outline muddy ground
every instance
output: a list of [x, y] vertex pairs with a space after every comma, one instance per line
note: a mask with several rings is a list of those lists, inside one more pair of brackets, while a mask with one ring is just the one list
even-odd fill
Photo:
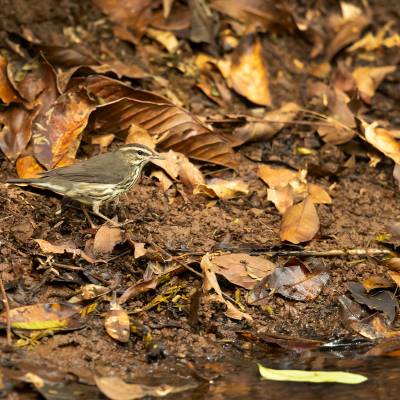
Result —
[[[192, 360], [216, 360], [230, 349], [246, 355], [252, 345], [237, 332], [248, 330], [254, 333], [276, 333], [305, 338], [329, 340], [355, 337], [343, 325], [337, 297], [346, 292], [345, 282], [386, 274], [386, 268], [376, 260], [350, 257], [308, 258], [311, 265], [323, 265], [330, 273], [330, 280], [316, 300], [308, 302], [291, 301], [277, 295], [271, 296], [265, 306], [244, 306], [254, 319], [253, 323], [232, 320], [224, 316], [222, 307], [205, 296], [200, 298], [199, 319], [195, 326], [188, 321], [190, 297], [194, 288], [202, 286], [201, 278], [185, 270], [166, 284], [180, 287], [179, 305], [170, 303], [146, 311], [134, 312], [147, 305], [161, 289], [148, 292], [127, 303], [127, 308], [140, 323], [148, 327], [158, 348], [147, 348], [142, 338], [134, 336], [127, 344], [119, 344], [105, 333], [103, 317], [108, 305], [103, 301], [83, 329], [47, 337], [30, 346], [17, 349], [7, 348], [5, 334], [0, 337], [2, 362], [24, 359], [55, 365], [91, 382], [89, 372], [96, 366], [125, 378], [148, 375], [160, 371], [171, 374], [171, 365], [183, 374], [178, 367]], [[149, 177], [152, 166], [148, 169], [140, 184], [122, 199], [117, 209], [118, 217], [134, 220], [125, 229], [133, 242], [153, 243], [170, 254], [177, 256], [199, 271], [198, 263], [202, 254], [222, 249], [230, 251], [285, 248], [279, 238], [280, 215], [267, 199], [266, 187], [256, 176], [257, 162], [279, 160], [299, 168], [311, 163], [338, 167], [349, 157], [344, 148], [323, 144], [311, 126], [292, 126], [286, 128], [270, 141], [243, 146], [238, 151], [241, 162], [239, 172], [225, 171], [220, 176], [238, 176], [249, 183], [251, 191], [248, 196], [226, 201], [191, 195], [178, 185], [164, 193], [155, 180]], [[0, 154], [0, 266], [11, 307], [39, 303], [66, 302], [83, 284], [96, 283], [108, 286], [119, 279], [117, 293], [121, 294], [129, 285], [142, 278], [148, 259], [135, 260], [131, 246], [126, 242], [115, 249], [112, 261], [90, 265], [66, 255], [58, 255], [47, 262], [34, 240], [38, 238], [54, 242], [70, 239], [81, 249], [96, 233], [88, 225], [79, 207], [67, 207], [58, 215], [61, 199], [54, 194], [8, 186], [2, 182], [15, 175], [14, 166]], [[359, 157], [354, 167], [346, 168], [330, 177], [310, 177], [311, 181], [331, 189], [332, 205], [318, 205], [321, 227], [317, 237], [301, 249], [316, 250], [381, 247], [374, 239], [400, 216], [399, 192], [392, 176], [393, 164], [386, 159], [374, 168], [368, 165], [368, 158]], [[19, 30], [26, 25], [41, 39], [54, 44], [64, 44], [63, 26], [83, 26], [93, 34], [90, 45], [94, 49], [104, 39], [111, 47], [114, 39], [109, 37], [107, 29], [101, 30], [93, 23], [103, 17], [88, 1], [63, 0], [9, 1], [0, 1], [2, 43], [6, 40], [7, 32]], [[272, 75], [276, 76], [277, 68], [283, 68], [287, 77], [285, 91], [281, 86], [275, 93], [275, 102], [294, 101], [304, 104], [303, 86], [298, 83], [301, 77], [288, 67], [290, 58], [306, 56], [309, 45], [284, 35], [270, 50], [277, 56], [271, 62]], [[200, 116], [218, 115], [218, 108], [173, 69], [167, 69], [160, 61], [152, 66], [167, 79], [188, 108]], [[400, 76], [399, 72], [383, 84], [374, 99], [369, 114], [377, 119], [382, 118], [394, 125], [400, 123], [398, 86]], [[382, 4], [370, 2], [376, 16], [373, 25], [380, 26], [389, 16], [398, 14], [396, 2]], [[392, 49], [382, 53], [381, 65], [396, 65], [400, 59], [398, 50]], [[135, 56], [130, 45], [117, 43], [118, 49], [128, 59]], [[298, 155], [295, 150], [298, 146], [316, 149], [314, 155]], [[223, 290], [233, 296], [236, 288], [227, 281], [222, 281]], [[202, 172], [216, 174], [215, 169], [205, 165]], [[281, 266], [288, 257], [277, 257], [275, 262]], [[241, 298], [244, 305], [245, 291], [241, 289]], [[48, 270], [52, 263], [57, 274]]]

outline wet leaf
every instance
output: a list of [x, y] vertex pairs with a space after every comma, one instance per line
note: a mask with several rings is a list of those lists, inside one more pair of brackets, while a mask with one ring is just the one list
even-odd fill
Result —
[[212, 198], [216, 197], [223, 200], [227, 200], [236, 197], [249, 194], [249, 189], [248, 184], [243, 181], [239, 179], [229, 180], [218, 178], [213, 178], [208, 181], [204, 184], [199, 184], [193, 189], [193, 194], [204, 194]]
[[264, 56], [260, 38], [256, 35], [249, 35], [244, 37], [232, 54], [228, 75], [222, 73], [228, 81], [228, 85], [234, 89], [238, 93], [245, 97], [253, 103], [267, 106], [271, 105], [271, 97], [269, 87], [269, 78], [268, 67]]
[[129, 341], [130, 333], [130, 322], [128, 313], [124, 310], [123, 310], [121, 306], [117, 304], [112, 302], [110, 306], [110, 310], [106, 314], [104, 323], [106, 331], [110, 337], [123, 343], [127, 343]]
[[113, 250], [116, 245], [124, 241], [123, 235], [121, 229], [117, 227], [111, 227], [105, 224], [100, 227], [96, 233], [94, 240], [93, 247], [93, 252], [96, 254], [110, 254]]
[[210, 260], [213, 265], [214, 273], [224, 276], [227, 280], [236, 285], [249, 289], [253, 288], [256, 283], [263, 278], [273, 272], [275, 266], [272, 262], [265, 258], [260, 256], [253, 256], [243, 253], [234, 253], [230, 254], [216, 255], [210, 257]]
[[3, 103], [8, 104], [19, 100], [18, 94], [13, 87], [10, 82], [7, 75], [7, 65], [8, 63], [7, 58], [0, 54], [0, 99]]
[[165, 384], [157, 386], [147, 386], [142, 384], [126, 383], [120, 378], [115, 376], [105, 377], [101, 377], [97, 375], [93, 375], [97, 386], [103, 394], [112, 400], [131, 400], [140, 399], [146, 396], [163, 397], [173, 393], [177, 393], [192, 389], [198, 385], [189, 384], [184, 386], [172, 386]]
[[319, 229], [319, 218], [313, 202], [311, 198], [307, 197], [304, 201], [293, 206], [288, 209], [283, 216], [280, 231], [280, 236], [281, 240], [285, 240], [295, 244], [311, 240], [317, 233]]
[[275, 289], [275, 292], [280, 294], [285, 297], [299, 301], [309, 301], [313, 300], [318, 296], [329, 279], [329, 273], [323, 271], [321, 272], [310, 272], [302, 262], [294, 260], [289, 260], [289, 262], [283, 267], [276, 268], [268, 280], [270, 289]]
[[210, 256], [207, 252], [202, 258], [200, 264], [204, 274], [203, 290], [207, 292], [213, 289], [216, 293], [220, 302], [224, 303], [227, 307], [225, 314], [227, 317], [238, 320], [242, 320], [243, 318], [249, 321], [252, 321], [252, 317], [248, 314], [241, 311], [236, 307], [228, 300], [224, 298], [215, 273], [214, 266], [210, 259]]
[[300, 110], [300, 108], [296, 103], [288, 102], [278, 109], [267, 112], [260, 121], [248, 122], [244, 125], [234, 130], [233, 135], [238, 142], [234, 145], [240, 145], [252, 141], [269, 140], [284, 127], [286, 123], [291, 122], [296, 116]]
[[[57, 330], [76, 329], [77, 325], [76, 318], [80, 319], [80, 312], [83, 306], [80, 306], [68, 303], [47, 303], [43, 304], [37, 304], [19, 307], [10, 310], [9, 318], [12, 329], [29, 330]], [[4, 311], [0, 316], [0, 326], [4, 327], [6, 326], [7, 316]]]
[[150, 92], [134, 89], [116, 80], [100, 76], [92, 76], [82, 81], [82, 86], [91, 97], [96, 97], [101, 105], [93, 115], [95, 131], [99, 133], [113, 133], [121, 137], [126, 137], [130, 128], [133, 123], [147, 130], [159, 146], [165, 149], [171, 149], [192, 158], [232, 167], [236, 165], [232, 149], [226, 141], [218, 134], [208, 129], [195, 117], [185, 110], [173, 104], [170, 100]]
[[89, 263], [94, 263], [96, 260], [88, 256], [85, 252], [81, 250], [76, 248], [73, 244], [69, 243], [62, 244], [58, 245], [51, 244], [51, 243], [43, 239], [34, 239], [38, 244], [41, 250], [45, 253], [60, 254], [69, 253], [73, 255], [74, 257], [77, 256], [82, 258]]
[[60, 96], [47, 113], [39, 115], [33, 126], [32, 133], [33, 145], [35, 156], [41, 164], [50, 169], [59, 163], [66, 156], [74, 158], [80, 143], [81, 135], [87, 124], [90, 113], [94, 110], [94, 103], [88, 99], [86, 95], [82, 92], [76, 91], [71, 91]]
[[26, 109], [21, 105], [12, 105], [0, 114], [0, 121], [4, 126], [0, 133], [0, 148], [7, 157], [11, 160], [16, 160], [20, 154], [24, 151], [31, 138], [31, 134], [32, 122], [35, 116], [33, 112]]
[[396, 70], [396, 66], [383, 66], [381, 67], [360, 67], [356, 68], [353, 72], [353, 76], [355, 80], [358, 90], [359, 90], [363, 100], [370, 103], [370, 99], [374, 96], [376, 90], [380, 84], [385, 78], [388, 74], [392, 73]]
[[131, 286], [120, 296], [118, 300], [118, 304], [122, 304], [134, 298], [143, 293], [145, 293], [151, 290], [156, 288], [158, 283], [158, 279], [156, 278], [152, 278], [144, 281], [140, 281]]
[[355, 282], [348, 282], [346, 286], [354, 298], [358, 303], [366, 305], [370, 309], [384, 312], [388, 317], [390, 322], [393, 322], [396, 314], [396, 311], [399, 307], [398, 301], [392, 293], [388, 291], [381, 291], [377, 293], [373, 294], [367, 294], [362, 284]]
[[267, 380], [297, 382], [323, 383], [327, 383], [356, 384], [363, 383], [369, 379], [363, 375], [339, 371], [315, 371], [293, 370], [280, 370], [267, 368], [260, 364], [258, 364], [260, 374], [262, 378]]
[[19, 157], [16, 163], [16, 170], [19, 178], [34, 178], [38, 177], [40, 173], [44, 172], [44, 171], [43, 167], [38, 164], [36, 160], [31, 156], [27, 155], [29, 156], [23, 156]]

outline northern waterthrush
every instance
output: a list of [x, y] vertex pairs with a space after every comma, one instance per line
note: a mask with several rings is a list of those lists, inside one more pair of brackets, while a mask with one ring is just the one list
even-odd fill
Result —
[[130, 144], [122, 147], [115, 151], [99, 155], [82, 162], [69, 166], [51, 170], [41, 173], [38, 178], [18, 179], [9, 179], [7, 183], [28, 185], [39, 188], [48, 189], [56, 193], [78, 201], [85, 205], [90, 205], [94, 213], [105, 220], [115, 224], [114, 222], [100, 212], [100, 206], [105, 203], [115, 199], [121, 194], [127, 192], [140, 179], [141, 173], [145, 165], [150, 161], [154, 159], [160, 159], [159, 154], [144, 145], [138, 144]]

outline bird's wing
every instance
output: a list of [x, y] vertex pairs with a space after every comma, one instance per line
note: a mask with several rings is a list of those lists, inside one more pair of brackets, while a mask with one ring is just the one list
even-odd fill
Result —
[[125, 178], [128, 165], [122, 155], [117, 152], [98, 155], [88, 160], [70, 166], [59, 168], [44, 172], [40, 176], [43, 178], [59, 178], [74, 182], [101, 183], [106, 183], [115, 184], [120, 182]]

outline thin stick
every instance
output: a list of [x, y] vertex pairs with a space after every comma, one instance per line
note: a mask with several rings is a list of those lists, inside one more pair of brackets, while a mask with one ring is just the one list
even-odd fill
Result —
[[10, 308], [7, 295], [4, 286], [3, 281], [1, 275], [0, 278], [0, 288], [2, 295], [6, 313], [6, 331], [7, 343], [10, 347], [12, 344], [11, 328], [10, 313]]

